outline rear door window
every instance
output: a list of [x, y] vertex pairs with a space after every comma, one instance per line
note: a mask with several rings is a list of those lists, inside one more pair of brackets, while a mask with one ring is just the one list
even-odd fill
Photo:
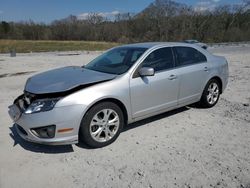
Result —
[[207, 61], [206, 56], [197, 50], [193, 48], [189, 47], [174, 47], [177, 58], [178, 66], [182, 66], [195, 64], [205, 62]]

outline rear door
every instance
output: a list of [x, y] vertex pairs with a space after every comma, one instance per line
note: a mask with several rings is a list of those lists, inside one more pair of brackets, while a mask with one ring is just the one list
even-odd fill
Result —
[[206, 56], [196, 49], [191, 47], [179, 46], [175, 47], [174, 46], [174, 50], [177, 62], [176, 67], [178, 71], [180, 82], [179, 96], [178, 103], [180, 104], [184, 104], [198, 101], [199, 100], [209, 73], [209, 64], [208, 64]]
[[[174, 68], [174, 59], [173, 52], [171, 47], [164, 47], [166, 48], [161, 48], [154, 51], [148, 55], [142, 63], [134, 74], [133, 78], [131, 78], [130, 83], [130, 94], [131, 98], [132, 114], [133, 118], [144, 116], [149, 114], [157, 112], [170, 107], [177, 106], [177, 102], [179, 83], [179, 79]], [[143, 77], [139, 76], [138, 72], [141, 67], [151, 67], [155, 69], [155, 75], [151, 76]]]

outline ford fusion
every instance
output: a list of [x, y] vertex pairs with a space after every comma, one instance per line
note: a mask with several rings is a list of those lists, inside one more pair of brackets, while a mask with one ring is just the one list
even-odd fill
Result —
[[122, 130], [124, 125], [190, 104], [195, 103], [208, 108], [213, 107], [218, 101], [228, 82], [228, 63], [224, 57], [214, 56], [207, 51], [196, 45], [184, 43], [141, 43], [137, 44], [126, 45], [114, 48], [104, 53], [83, 67], [74, 66], [61, 68], [38, 74], [28, 79], [25, 86], [23, 94], [14, 100], [14, 104], [9, 107], [9, 114], [13, 121], [18, 134], [24, 139], [33, 142], [44, 144], [58, 145], [78, 143], [80, 141], [91, 147], [96, 148], [105, 146], [116, 140]]

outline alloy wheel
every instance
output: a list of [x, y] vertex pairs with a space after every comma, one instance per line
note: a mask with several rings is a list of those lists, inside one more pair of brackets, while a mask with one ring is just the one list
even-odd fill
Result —
[[217, 83], [213, 82], [209, 85], [207, 92], [207, 102], [211, 105], [215, 104], [217, 101], [219, 97], [219, 87]]
[[104, 109], [95, 114], [91, 121], [90, 126], [90, 134], [93, 139], [98, 142], [106, 142], [112, 139], [116, 134], [119, 128], [120, 124], [120, 120], [118, 114], [114, 110], [110, 109]]

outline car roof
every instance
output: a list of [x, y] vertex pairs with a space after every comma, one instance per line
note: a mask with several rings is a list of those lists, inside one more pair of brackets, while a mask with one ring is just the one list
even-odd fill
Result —
[[146, 42], [144, 43], [137, 43], [124, 45], [121, 47], [130, 47], [141, 48], [145, 48], [149, 49], [154, 47], [163, 46], [179, 46], [177, 45], [185, 46], [183, 45], [188, 46], [192, 46], [188, 44], [183, 42]]

